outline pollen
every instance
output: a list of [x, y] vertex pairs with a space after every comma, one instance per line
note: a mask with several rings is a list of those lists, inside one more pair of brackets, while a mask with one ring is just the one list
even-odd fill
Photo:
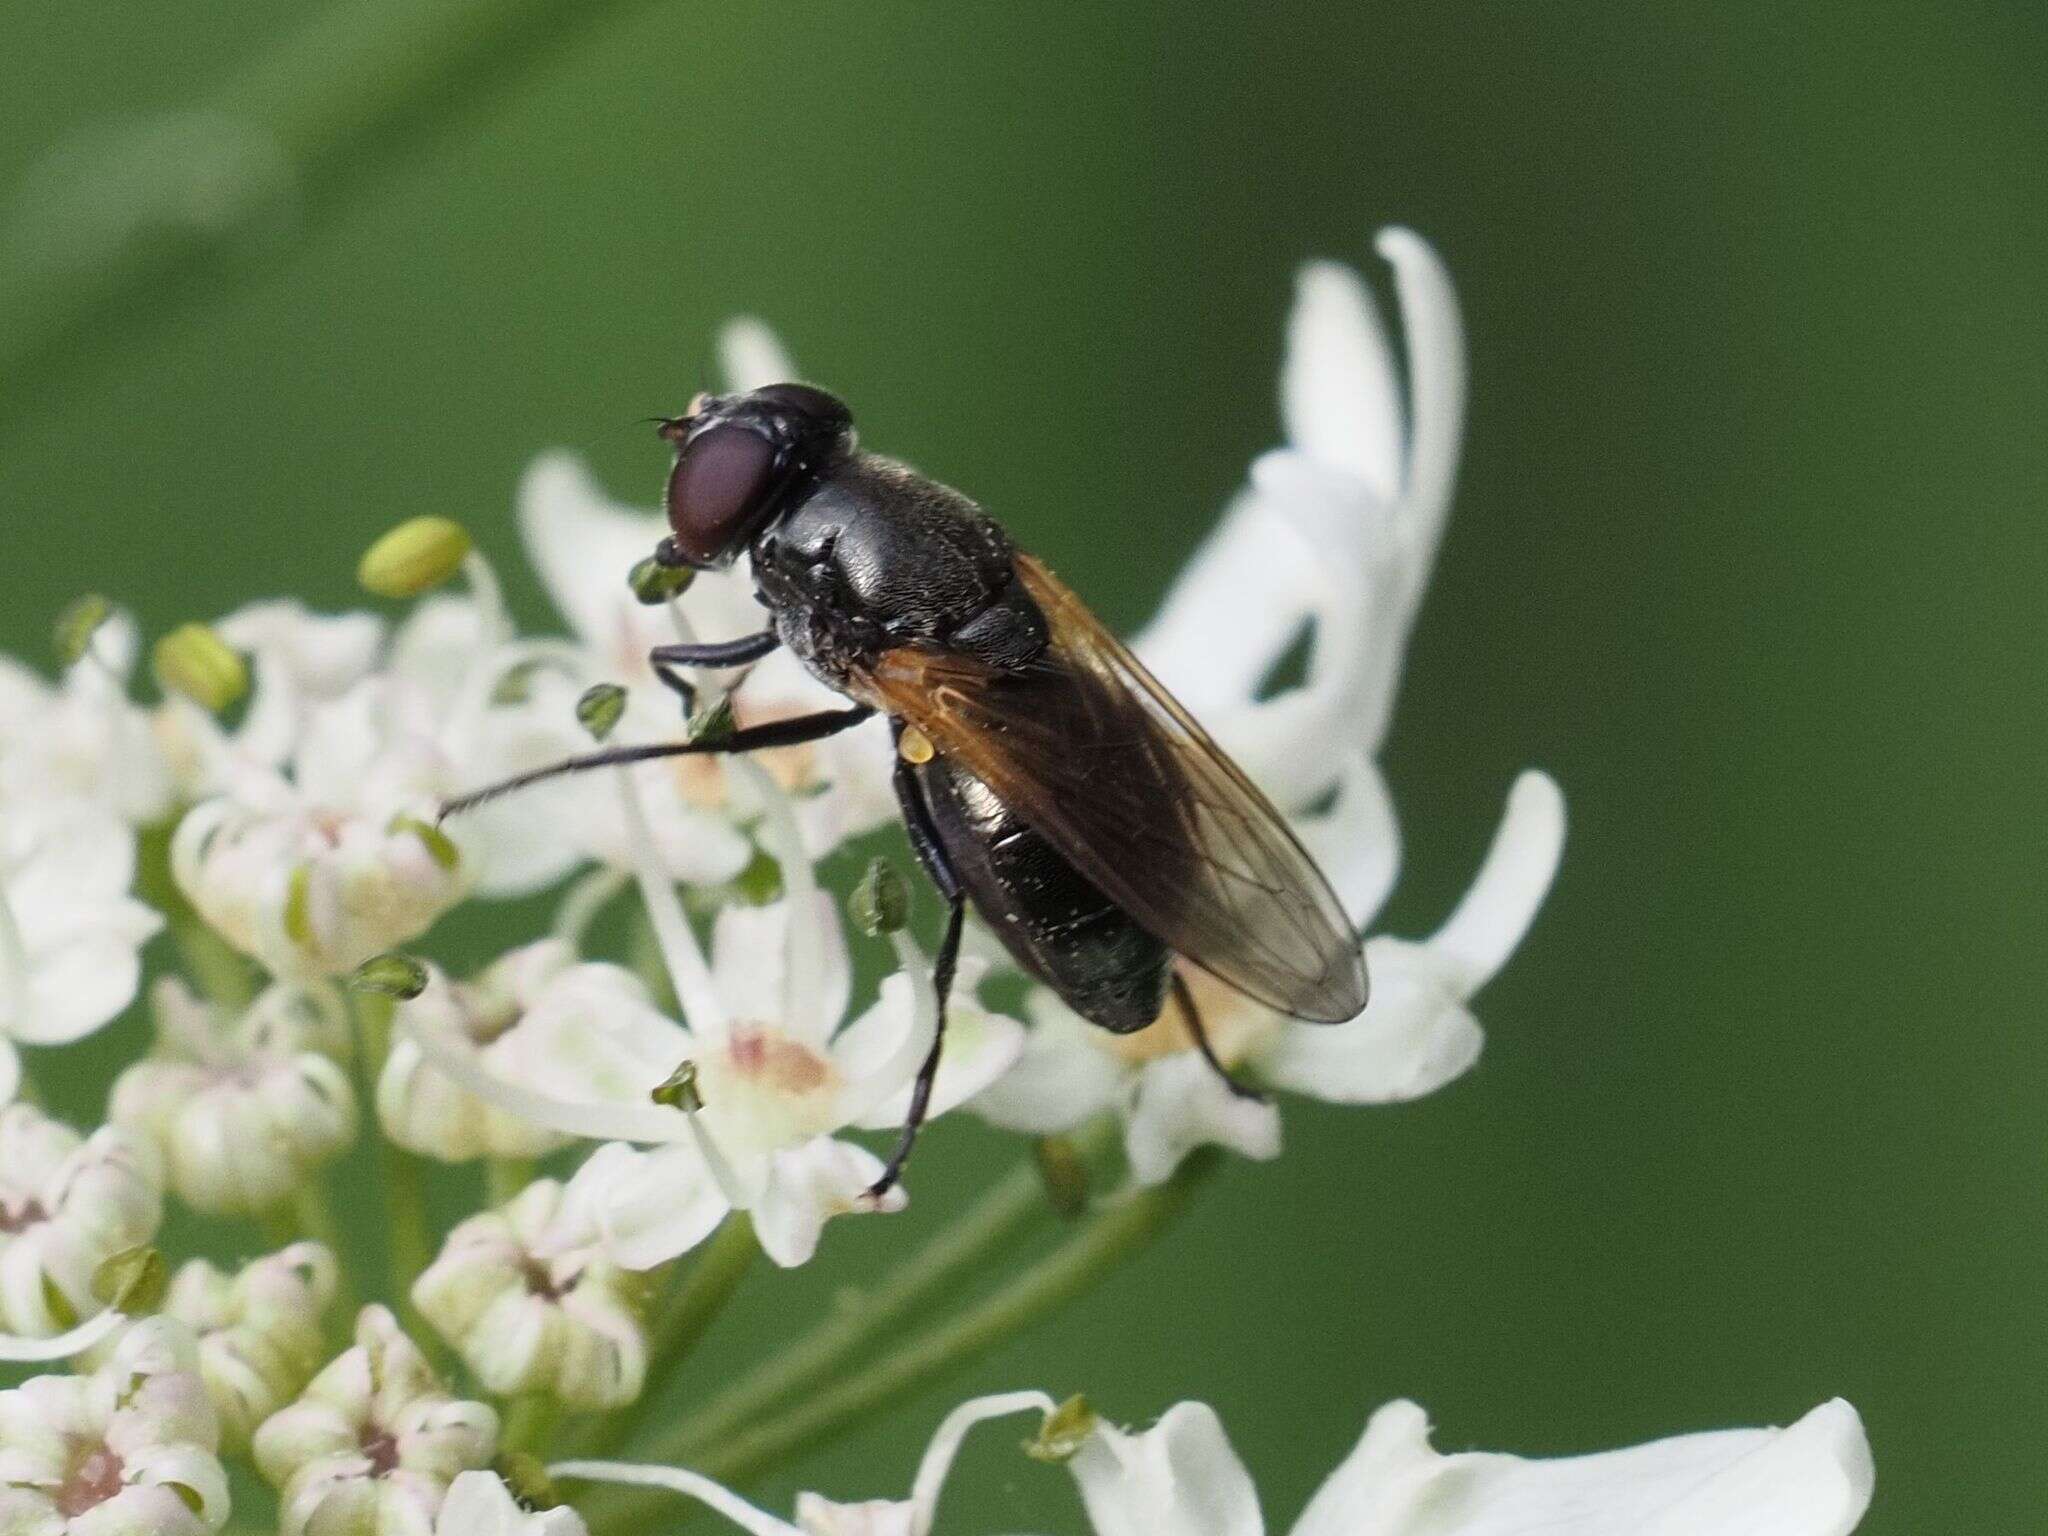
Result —
[[935, 755], [935, 749], [929, 738], [915, 726], [906, 726], [901, 732], [898, 742], [898, 750], [902, 759], [910, 764], [920, 766], [932, 761]]

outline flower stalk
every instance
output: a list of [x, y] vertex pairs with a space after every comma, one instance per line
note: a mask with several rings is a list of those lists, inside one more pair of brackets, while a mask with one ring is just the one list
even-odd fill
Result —
[[[892, 1347], [879, 1363], [798, 1402], [787, 1411], [709, 1444], [686, 1423], [670, 1443], [657, 1444], [650, 1460], [689, 1463], [720, 1483], [743, 1483], [773, 1470], [935, 1383], [1026, 1331], [1033, 1324], [1086, 1292], [1162, 1235], [1221, 1164], [1218, 1152], [1207, 1147], [1186, 1159], [1170, 1180], [1111, 1204], [1084, 1222], [1054, 1250], [978, 1303]], [[636, 1494], [606, 1506], [595, 1524], [619, 1532], [636, 1530], [661, 1517], [657, 1500]]]

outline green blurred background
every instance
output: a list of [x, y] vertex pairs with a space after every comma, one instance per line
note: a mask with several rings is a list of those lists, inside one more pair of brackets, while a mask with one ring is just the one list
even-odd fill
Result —
[[[1219, 1406], [1280, 1531], [1380, 1400], [1413, 1394], [1434, 1412], [1441, 1446], [1568, 1452], [1723, 1424], [1784, 1421], [1836, 1393], [1864, 1411], [1878, 1455], [1874, 1533], [2037, 1528], [2047, 1487], [2044, 1328], [2041, 724], [2048, 337], [2047, 27], [2025, 6], [1582, 6], [718, 6], [613, 0], [579, 24], [533, 30], [482, 90], [448, 87], [404, 134], [360, 140], [206, 278], [159, 285], [0, 380], [1, 645], [41, 655], [53, 611], [84, 587], [117, 593], [157, 626], [278, 590], [341, 606], [366, 539], [411, 512], [459, 514], [512, 567], [511, 486], [533, 452], [578, 446], [617, 491], [652, 500], [664, 459], [637, 421], [710, 381], [714, 327], [741, 309], [772, 319], [811, 375], [851, 396], [871, 441], [973, 491], [1123, 626], [1138, 624], [1276, 426], [1273, 385], [1293, 266], [1310, 255], [1367, 263], [1376, 226], [1410, 223], [1446, 254], [1469, 317], [1474, 396], [1458, 507], [1416, 643], [1387, 761], [1409, 844], [1391, 927], [1426, 932], [1470, 875], [1514, 772], [1533, 762], [1562, 780], [1574, 819], [1560, 886], [1522, 955], [1479, 1002], [1490, 1043], [1476, 1074], [1414, 1107], [1354, 1113], [1292, 1104], [1281, 1163], [1234, 1167], [1178, 1235], [1069, 1316], [783, 1479], [848, 1495], [899, 1491], [937, 1415], [967, 1390], [1043, 1384], [1139, 1420], [1186, 1396]], [[217, 98], [317, 13], [248, 0], [0, 6], [0, 186], [95, 125]], [[919, 1162], [912, 1215], [833, 1232], [824, 1264], [757, 1286], [705, 1358], [708, 1377], [947, 1217], [1009, 1154], [997, 1136], [947, 1126]], [[1081, 1529], [1057, 1475], [1022, 1461], [999, 1431], [971, 1456], [947, 1525]], [[408, 6], [328, 12], [335, 39]], [[89, 1114], [104, 1085], [74, 1080], [60, 1092]], [[535, 622], [545, 609], [522, 571], [513, 595]]]

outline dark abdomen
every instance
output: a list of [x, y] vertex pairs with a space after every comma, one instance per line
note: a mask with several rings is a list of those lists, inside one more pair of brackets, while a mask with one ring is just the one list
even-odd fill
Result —
[[1152, 1023], [1164, 1004], [1172, 952], [1130, 919], [1040, 835], [1017, 818], [980, 779], [937, 758], [915, 770], [938, 838], [970, 902], [1023, 969], [1052, 988], [1076, 1013], [1109, 1030], [1124, 1034]]

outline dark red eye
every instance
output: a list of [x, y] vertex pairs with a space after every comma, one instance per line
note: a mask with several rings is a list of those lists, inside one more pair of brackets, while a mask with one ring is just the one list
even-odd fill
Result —
[[742, 426], [715, 426], [698, 434], [686, 445], [671, 472], [667, 489], [667, 510], [676, 548], [690, 563], [707, 566], [727, 564], [759, 522], [775, 470], [776, 448], [766, 437]]

